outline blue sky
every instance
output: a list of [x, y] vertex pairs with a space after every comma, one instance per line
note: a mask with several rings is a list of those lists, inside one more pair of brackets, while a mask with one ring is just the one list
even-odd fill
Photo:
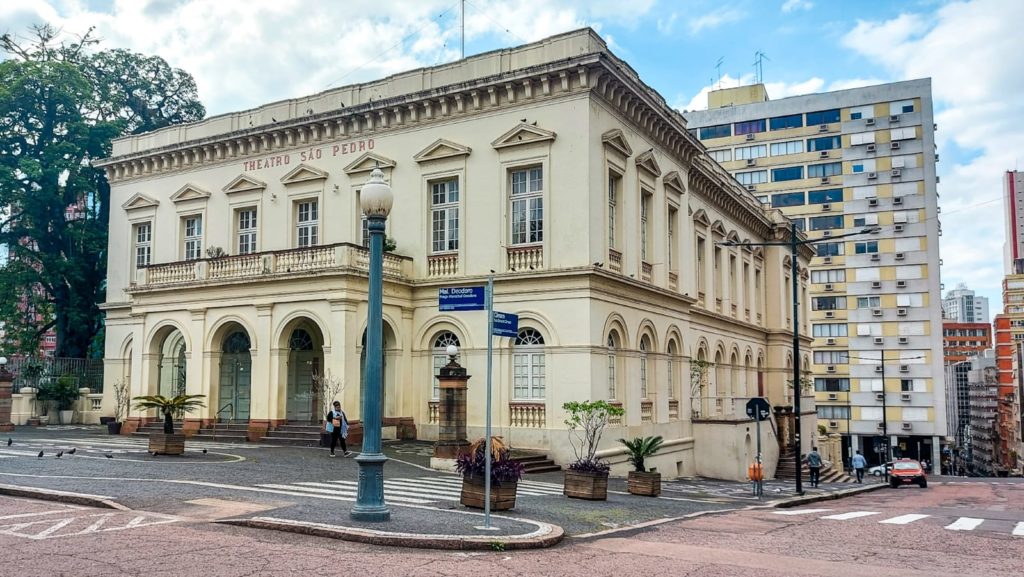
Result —
[[[722, 87], [754, 82], [755, 51], [765, 52], [764, 77], [771, 98], [921, 77], [932, 77], [940, 161], [942, 281], [948, 291], [961, 281], [990, 299], [993, 314], [1001, 309], [1000, 284], [1003, 272], [1002, 175], [1006, 169], [1024, 168], [1024, 85], [1024, 68], [1016, 40], [1024, 14], [1024, 2], [1017, 0], [937, 1], [740, 0], [735, 2], [706, 0], [534, 0], [502, 1], [466, 0], [466, 53], [470, 54], [523, 43], [584, 26], [595, 27], [616, 54], [635, 68], [644, 80], [680, 110], [705, 107], [704, 93], [720, 80], [714, 64], [721, 58]], [[8, 0], [0, 4], [0, 32], [24, 33], [29, 24], [47, 21], [75, 34], [95, 25], [105, 45], [158, 55], [194, 75], [210, 115], [249, 108], [271, 101], [310, 94], [329, 87], [373, 79], [407, 69], [451, 61], [459, 57], [460, 0]]]

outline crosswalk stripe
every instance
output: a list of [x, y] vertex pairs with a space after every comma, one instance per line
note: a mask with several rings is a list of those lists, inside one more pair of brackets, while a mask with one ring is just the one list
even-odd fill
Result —
[[840, 520], [846, 520], [880, 514], [877, 512], [860, 511], [851, 512], [820, 517], [823, 519]]
[[1013, 536], [1020, 536], [1024, 537], [1024, 522], [1018, 522], [1012, 532]]
[[971, 531], [983, 523], [984, 519], [964, 517], [960, 517], [953, 523], [945, 527], [945, 529], [957, 531]]
[[[355, 490], [347, 490], [337, 487], [330, 489], [320, 489], [312, 487], [303, 487], [294, 485], [272, 484], [262, 484], [256, 486], [273, 489], [279, 489], [302, 493], [324, 494], [338, 497], [342, 500], [350, 500], [354, 501], [357, 495]], [[391, 495], [385, 494], [385, 501], [404, 502], [415, 504], [427, 504], [433, 502], [429, 500]]]
[[58, 513], [66, 513], [67, 511], [65, 508], [60, 510], [55, 510], [39, 512], [30, 513], [26, 513], [6, 515], [0, 516], [0, 520], [7, 519], [19, 518], [46, 515]]
[[[385, 498], [390, 498], [395, 495], [402, 497], [410, 497], [416, 499], [427, 499], [427, 502], [442, 500], [451, 500], [459, 497], [459, 493], [453, 493], [451, 492], [443, 493], [405, 489], [401, 487], [396, 487], [385, 481], [384, 486]], [[295, 483], [298, 485], [315, 487], [334, 488], [338, 490], [356, 493], [358, 489], [358, 483], [354, 481], [333, 481], [328, 483], [310, 482], [305, 482]]]
[[880, 521], [878, 523], [886, 524], [904, 525], [922, 519], [929, 517], [931, 515], [923, 514], [907, 514]]
[[832, 510], [825, 508], [823, 509], [812, 509], [794, 510], [776, 511], [772, 513], [779, 515], [791, 516], [809, 514], [825, 512]]
[[[520, 494], [543, 495], [558, 495], [562, 494], [563, 489], [562, 485], [541, 482], [529, 481], [520, 481], [517, 486], [517, 490]], [[427, 477], [411, 479], [396, 479], [402, 481], [428, 484], [448, 488], [457, 487], [461, 489], [462, 481], [462, 477]]]
[[50, 527], [38, 533], [31, 538], [40, 539], [44, 538], [49, 535], [56, 532], [75, 521], [75, 518], [61, 520]]

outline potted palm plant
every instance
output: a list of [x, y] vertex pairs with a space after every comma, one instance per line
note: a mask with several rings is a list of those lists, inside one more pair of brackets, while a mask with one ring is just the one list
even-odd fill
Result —
[[[491, 437], [491, 479], [490, 508], [497, 511], [513, 509], [515, 505], [518, 484], [524, 472], [524, 466], [519, 462], [512, 459], [508, 447], [497, 437]], [[485, 439], [481, 438], [471, 444], [468, 451], [457, 456], [456, 461], [456, 471], [463, 475], [463, 483], [460, 501], [464, 506], [484, 509], [486, 469], [486, 450]]]
[[79, 398], [80, 393], [74, 377], [69, 375], [63, 375], [55, 381], [40, 384], [37, 396], [38, 400], [55, 404], [59, 412], [60, 424], [71, 424], [74, 413], [74, 403]]
[[107, 423], [108, 434], [113, 435], [120, 435], [124, 420], [127, 416], [130, 401], [129, 392], [129, 384], [125, 379], [120, 379], [114, 383], [113, 387], [115, 395], [115, 407], [113, 419]]
[[628, 490], [630, 494], [650, 496], [658, 496], [661, 492], [661, 474], [652, 467], [649, 472], [645, 467], [645, 459], [655, 454], [662, 446], [664, 439], [660, 436], [650, 436], [646, 437], [638, 437], [632, 440], [621, 439], [617, 440], [627, 448], [629, 462], [634, 466], [634, 470], [628, 473]]
[[202, 399], [205, 395], [192, 395], [182, 394], [171, 398], [160, 395], [140, 396], [133, 399], [135, 403], [134, 407], [138, 410], [156, 409], [163, 415], [164, 421], [163, 433], [151, 433], [149, 439], [149, 452], [153, 454], [176, 455], [184, 454], [184, 434], [175, 434], [173, 420], [175, 416], [180, 416], [205, 406]]
[[562, 405], [568, 416], [565, 421], [576, 460], [568, 465], [565, 476], [563, 493], [568, 497], [592, 500], [607, 500], [607, 484], [610, 467], [595, 456], [597, 451], [603, 431], [611, 417], [624, 415], [624, 410], [603, 400], [597, 401], [569, 402]]

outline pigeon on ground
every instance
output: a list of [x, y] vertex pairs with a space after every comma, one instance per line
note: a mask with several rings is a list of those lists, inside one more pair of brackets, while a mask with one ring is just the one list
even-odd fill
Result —
[[208, 451], [205, 447], [203, 450], [202, 448], [202, 453], [205, 454], [207, 454]]
[[38, 458], [42, 458], [44, 455], [44, 451], [40, 451], [37, 456]]
[[9, 438], [7, 441], [7, 446], [11, 446], [13, 442], [12, 438]]
[[56, 454], [56, 458], [61, 458], [63, 454], [63, 451], [61, 451]]
[[69, 456], [70, 455], [74, 455], [76, 453], [77, 449], [76, 447], [68, 451]]
[[113, 457], [113, 455], [111, 454], [104, 454], [104, 457], [108, 459], [112, 459]]

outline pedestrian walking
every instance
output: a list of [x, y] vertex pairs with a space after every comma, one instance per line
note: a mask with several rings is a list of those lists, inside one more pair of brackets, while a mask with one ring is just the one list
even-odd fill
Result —
[[817, 448], [812, 446], [812, 450], [807, 457], [807, 462], [810, 472], [810, 482], [813, 487], [818, 487], [819, 483], [822, 460], [820, 455], [817, 450]]
[[336, 456], [335, 451], [336, 446], [340, 445], [344, 457], [349, 457], [352, 453], [347, 450], [346, 440], [348, 432], [348, 423], [346, 415], [342, 409], [339, 401], [334, 401], [332, 410], [328, 411], [326, 418], [326, 432], [331, 434], [330, 454], [331, 458]]
[[856, 483], [863, 483], [863, 479], [866, 466], [866, 460], [859, 450], [856, 453], [852, 459], [852, 465], [856, 474]]

